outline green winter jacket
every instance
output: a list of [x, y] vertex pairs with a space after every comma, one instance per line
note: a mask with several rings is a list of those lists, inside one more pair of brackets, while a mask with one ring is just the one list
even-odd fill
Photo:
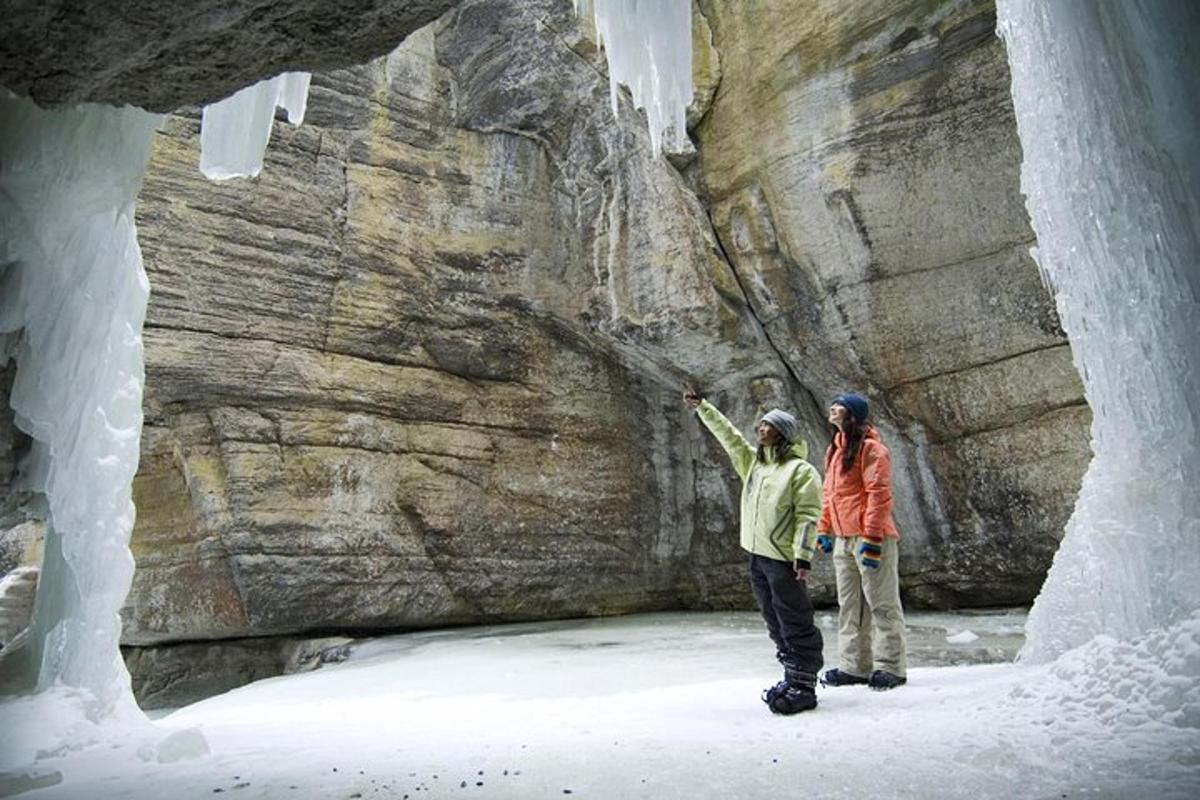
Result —
[[745, 439], [739, 430], [710, 403], [703, 400], [697, 410], [699, 417], [727, 452], [742, 482], [740, 546], [748, 552], [777, 560], [812, 562], [816, 539], [815, 524], [821, 512], [821, 481], [818, 471], [806, 460], [807, 446], [802, 439], [793, 442], [789, 450], [790, 457], [781, 462], [770, 460], [759, 462], [756, 455], [757, 448]]

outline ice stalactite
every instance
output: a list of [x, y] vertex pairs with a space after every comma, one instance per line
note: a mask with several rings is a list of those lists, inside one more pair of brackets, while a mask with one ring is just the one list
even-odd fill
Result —
[[1196, 629], [1200, 603], [1200, 440], [1200, 194], [1197, 156], [1200, 152], [1200, 109], [1194, 98], [1200, 65], [1193, 37], [1200, 28], [1200, 7], [1189, 2], [999, 0], [998, 17], [1012, 72], [1012, 92], [1024, 157], [1021, 182], [1038, 241], [1035, 255], [1053, 292], [1094, 416], [1092, 433], [1094, 456], [1054, 563], [1031, 613], [1022, 659], [1047, 662], [1101, 634], [1119, 641], [1179, 641], [1180, 637], [1150, 635], [1154, 630]]
[[33, 438], [33, 448], [22, 467], [22, 488], [45, 494], [48, 526], [42, 568], [31, 625], [3, 655], [1, 683], [6, 693], [69, 688], [87, 697], [86, 715], [93, 720], [111, 714], [115, 706], [132, 703], [129, 681], [118, 647], [121, 627], [119, 612], [129, 589], [134, 565], [128, 546], [135, 515], [130, 490], [138, 462], [142, 417], [143, 359], [141, 333], [149, 289], [135, 232], [134, 205], [149, 155], [152, 134], [163, 118], [137, 109], [87, 106], [55, 111], [42, 110], [26, 99], [7, 94], [0, 96], [0, 321], [8, 346], [5, 359], [16, 358], [17, 370], [10, 401], [18, 427]]
[[580, 15], [592, 14], [599, 42], [604, 49], [609, 70], [610, 89], [614, 115], [617, 111], [618, 85], [623, 84], [629, 88], [635, 107], [645, 109], [653, 150], [672, 149], [682, 144], [686, 136], [686, 111], [693, 98], [691, 22], [691, 0], [576, 0], [575, 6]]
[[257, 176], [262, 169], [264, 153], [270, 138], [276, 107], [285, 108], [290, 124], [300, 125], [305, 114], [310, 73], [285, 73], [245, 88], [220, 102], [205, 107], [202, 112], [201, 155], [200, 167], [203, 174], [213, 180]]

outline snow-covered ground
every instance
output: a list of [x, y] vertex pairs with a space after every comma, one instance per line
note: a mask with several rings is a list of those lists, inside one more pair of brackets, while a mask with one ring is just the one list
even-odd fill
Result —
[[[61, 784], [21, 795], [30, 798], [400, 798], [589, 798], [964, 797], [1181, 797], [1200, 797], [1200, 743], [1194, 729], [1113, 712], [1119, 697], [1063, 704], [1061, 695], [1078, 692], [1076, 677], [1100, 657], [1121, 661], [1105, 648], [1047, 666], [1027, 667], [1006, 663], [936, 666], [1012, 656], [1020, 644], [1024, 614], [912, 614], [910, 685], [885, 694], [857, 687], [821, 690], [819, 709], [793, 717], [773, 717], [759, 700], [760, 689], [779, 678], [771, 649], [756, 614], [668, 614], [419, 633], [363, 643], [348, 661], [313, 672], [262, 681], [167, 714], [156, 722], [165, 733], [200, 728], [211, 753], [163, 765], [133, 738], [39, 762], [42, 769], [62, 773]], [[835, 637], [832, 615], [821, 615], [831, 662]]]

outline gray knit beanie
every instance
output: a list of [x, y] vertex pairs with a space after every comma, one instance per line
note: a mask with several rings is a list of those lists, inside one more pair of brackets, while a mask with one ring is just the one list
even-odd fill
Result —
[[761, 421], [766, 422], [778, 431], [783, 438], [789, 442], [793, 441], [797, 432], [798, 423], [795, 417], [789, 413], [780, 409], [776, 408], [770, 410], [763, 416]]

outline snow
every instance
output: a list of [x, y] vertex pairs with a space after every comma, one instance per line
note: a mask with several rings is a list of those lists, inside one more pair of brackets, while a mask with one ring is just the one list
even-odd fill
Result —
[[945, 636], [946, 642], [953, 644], [965, 644], [973, 642], [979, 638], [977, 634], [969, 630], [965, 630]]
[[653, 152], [679, 148], [686, 139], [686, 109], [693, 99], [691, 21], [691, 0], [575, 0], [576, 12], [586, 16], [590, 7], [600, 46], [604, 47], [609, 73], [611, 101], [614, 115], [618, 112], [618, 85], [623, 84], [629, 88], [634, 106], [646, 111]]
[[92, 722], [132, 705], [128, 676], [118, 650], [120, 608], [129, 589], [133, 568], [128, 542], [134, 519], [131, 486], [139, 455], [143, 371], [141, 329], [149, 290], [134, 227], [133, 207], [148, 157], [151, 139], [162, 118], [136, 109], [86, 106], [45, 112], [28, 100], [0, 91], [0, 266], [0, 335], [0, 359], [15, 358], [18, 366], [10, 400], [17, 426], [35, 440], [29, 460], [22, 464], [19, 488], [46, 494], [48, 520], [44, 556], [32, 624], [3, 654], [5, 688], [48, 689], [61, 683], [81, 690], [73, 707]]
[[286, 73], [245, 88], [217, 103], [205, 106], [202, 113], [200, 170], [211, 180], [222, 180], [238, 177], [256, 177], [262, 169], [264, 154], [271, 135], [276, 107], [285, 108], [290, 124], [301, 125], [306, 110], [307, 96], [311, 75], [307, 73]]
[[[30, 798], [168, 797], [184, 800], [232, 792], [236, 798], [324, 797], [544, 797], [659, 798], [804, 796], [816, 798], [1142, 796], [1191, 798], [1199, 788], [1200, 743], [1174, 724], [1119, 713], [1120, 699], [1076, 697], [1071, 669], [1089, 669], [1107, 658], [1114, 670], [1133, 663], [1117, 646], [1096, 642], [1065, 665], [932, 667], [947, 632], [964, 621], [951, 615], [912, 615], [913, 661], [909, 685], [885, 694], [857, 687], [821, 690], [818, 710], [792, 718], [771, 716], [758, 697], [780, 675], [760, 619], [752, 613], [673, 614], [416, 633], [360, 645], [347, 661], [312, 672], [263, 681], [170, 713], [157, 723], [165, 730], [203, 736], [212, 754], [191, 753], [167, 766], [131, 741], [114, 748], [92, 749], [39, 765], [60, 770], [62, 782]], [[970, 618], [985, 644], [1014, 648], [1021, 619], [1005, 615]], [[828, 660], [835, 650], [834, 615], [821, 614]], [[1115, 702], [1107, 716], [1093, 712]]]
[[1091, 463], [1053, 566], [1031, 614], [1024, 660], [1046, 662], [1101, 635], [1124, 642], [1154, 641], [1167, 648], [1180, 639], [1150, 632], [1188, 624], [1200, 607], [1200, 493], [1195, 488], [1200, 481], [1200, 339], [1200, 203], [1196, 153], [1200, 153], [1200, 109], [1195, 102], [1195, 80], [1200, 71], [1193, 35], [1200, 26], [1200, 5], [1185, 2], [1139, 3], [1020, 0], [1000, 0], [997, 23], [1008, 48], [1014, 105], [1024, 154], [1021, 183], [1038, 241], [1035, 255], [1054, 294], [1093, 413]]

